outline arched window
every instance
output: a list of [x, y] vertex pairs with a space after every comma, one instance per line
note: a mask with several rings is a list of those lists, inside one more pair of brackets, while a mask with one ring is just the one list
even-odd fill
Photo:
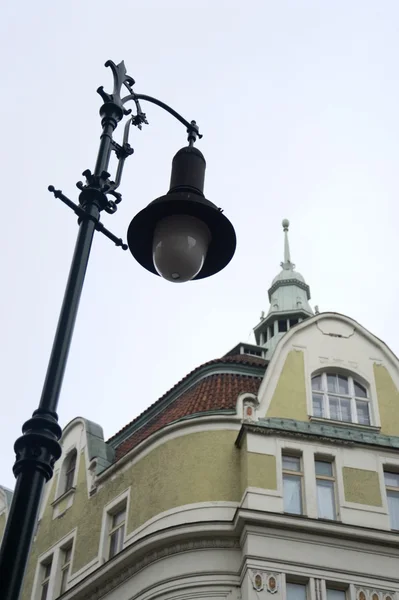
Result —
[[366, 387], [350, 375], [331, 372], [324, 372], [312, 377], [313, 416], [339, 421], [357, 423], [363, 425], [371, 425], [371, 420], [370, 399], [368, 391]]
[[65, 483], [63, 493], [67, 492], [69, 490], [73, 487], [75, 472], [76, 469], [77, 453], [76, 449], [73, 449], [67, 456], [65, 460], [64, 475], [64, 481]]

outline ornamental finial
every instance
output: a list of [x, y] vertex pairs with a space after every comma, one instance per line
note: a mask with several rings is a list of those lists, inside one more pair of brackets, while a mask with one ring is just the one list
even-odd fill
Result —
[[283, 219], [282, 224], [283, 229], [284, 233], [284, 261], [281, 265], [283, 269], [288, 270], [294, 270], [295, 266], [291, 261], [289, 244], [288, 235], [289, 226], [290, 224], [288, 219]]

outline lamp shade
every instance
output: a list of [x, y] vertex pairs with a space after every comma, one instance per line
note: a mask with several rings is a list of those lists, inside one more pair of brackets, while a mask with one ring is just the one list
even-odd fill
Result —
[[129, 249], [137, 261], [149, 271], [172, 281], [186, 281], [190, 279], [200, 279], [211, 276], [224, 268], [233, 257], [236, 246], [236, 236], [233, 226], [218, 207], [204, 197], [203, 191], [206, 163], [202, 154], [198, 149], [189, 146], [181, 149], [173, 158], [170, 190], [167, 194], [156, 199], [134, 217], [128, 229], [127, 237]]

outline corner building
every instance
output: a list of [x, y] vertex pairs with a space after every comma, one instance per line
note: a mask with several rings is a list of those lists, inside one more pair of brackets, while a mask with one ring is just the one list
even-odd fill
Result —
[[288, 223], [285, 219], [283, 267], [269, 288], [270, 308], [254, 329], [256, 344], [240, 343], [220, 359], [212, 360], [196, 368], [134, 420], [106, 442], [100, 426], [79, 416], [67, 425], [62, 436], [63, 453], [52, 480], [47, 484], [23, 591], [23, 600], [132, 600], [302, 600], [399, 600], [399, 361], [389, 348], [352, 318], [336, 313], [312, 313], [309, 287], [291, 261], [288, 239]]

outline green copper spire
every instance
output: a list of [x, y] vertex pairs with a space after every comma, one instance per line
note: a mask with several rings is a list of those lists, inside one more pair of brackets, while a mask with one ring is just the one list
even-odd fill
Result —
[[290, 224], [288, 219], [283, 219], [282, 223], [284, 234], [284, 262], [281, 263], [282, 268], [286, 270], [295, 270], [295, 265], [291, 262], [290, 255], [290, 250], [288, 236], [289, 224]]
[[268, 292], [270, 306], [266, 316], [262, 315], [260, 323], [254, 328], [254, 332], [257, 344], [264, 346], [267, 350], [267, 358], [270, 358], [279, 340], [288, 330], [299, 322], [313, 315], [313, 312], [309, 304], [310, 290], [303, 276], [295, 270], [295, 265], [291, 260], [288, 232], [290, 223], [288, 219], [283, 219], [282, 224], [284, 235], [284, 260], [280, 263], [282, 270], [273, 280]]

